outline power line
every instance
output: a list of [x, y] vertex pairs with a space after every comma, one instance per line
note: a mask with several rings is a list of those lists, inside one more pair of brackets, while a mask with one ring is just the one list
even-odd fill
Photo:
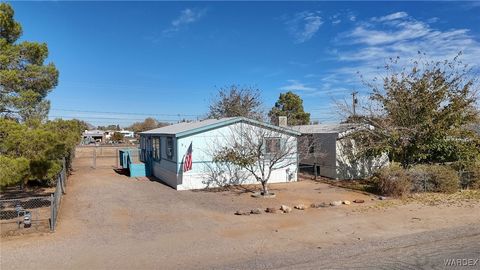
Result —
[[153, 115], [160, 116], [168, 116], [179, 117], [186, 116], [195, 117], [199, 117], [202, 115], [194, 114], [168, 114], [148, 113], [134, 113], [122, 112], [102, 111], [79, 110], [69, 109], [49, 109], [52, 111], [60, 111], [71, 112], [90, 113], [99, 113], [112, 114], [131, 115], [136, 115], [155, 116]]
[[[84, 116], [75, 116], [57, 115], [50, 115], [49, 118], [75, 118], [79, 119], [96, 120], [114, 120], [133, 121], [142, 121], [146, 119], [140, 118], [126, 118], [108, 117], [104, 117]], [[157, 121], [162, 122], [162, 121], [167, 122], [177, 121], [180, 119], [156, 119]]]

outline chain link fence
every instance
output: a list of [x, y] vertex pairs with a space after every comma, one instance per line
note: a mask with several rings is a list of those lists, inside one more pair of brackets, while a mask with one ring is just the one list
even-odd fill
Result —
[[66, 193], [67, 175], [66, 163], [64, 158], [62, 169], [56, 178], [56, 182], [55, 191], [49, 195], [35, 196], [29, 196], [20, 191], [16, 198], [0, 199], [0, 226], [1, 236], [10, 236], [26, 234], [33, 232], [46, 232], [55, 231], [60, 205], [62, 198]]
[[461, 170], [457, 173], [459, 173], [460, 183], [461, 187], [465, 189], [466, 188], [472, 188], [473, 183], [476, 182], [480, 181], [479, 178], [478, 180], [479, 175], [476, 175], [473, 171], [469, 171]]

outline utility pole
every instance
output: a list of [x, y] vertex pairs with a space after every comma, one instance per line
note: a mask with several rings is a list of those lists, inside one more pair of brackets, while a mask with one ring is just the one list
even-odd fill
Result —
[[358, 104], [358, 100], [356, 96], [358, 93], [358, 91], [353, 91], [351, 95], [352, 95], [352, 101], [353, 115], [355, 118], [356, 114], [356, 105]]

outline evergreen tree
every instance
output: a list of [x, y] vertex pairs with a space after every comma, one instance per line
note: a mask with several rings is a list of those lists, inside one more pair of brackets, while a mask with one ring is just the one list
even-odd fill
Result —
[[48, 100], [45, 99], [47, 95], [57, 84], [59, 75], [58, 71], [53, 63], [46, 64], [44, 63], [48, 55], [48, 49], [46, 43], [40, 43], [24, 41], [19, 43], [17, 41], [20, 37], [22, 33], [22, 28], [20, 24], [14, 20], [14, 12], [11, 6], [6, 3], [0, 3], [0, 111], [0, 115], [6, 116], [12, 118], [18, 118], [24, 121], [34, 118], [44, 120], [48, 113], [50, 105]]
[[268, 115], [270, 118], [272, 123], [276, 123], [279, 116], [286, 116], [288, 125], [306, 125], [310, 123], [310, 113], [305, 113], [303, 106], [303, 101], [300, 96], [290, 91], [286, 93], [281, 93], [278, 100], [275, 105], [270, 111]]

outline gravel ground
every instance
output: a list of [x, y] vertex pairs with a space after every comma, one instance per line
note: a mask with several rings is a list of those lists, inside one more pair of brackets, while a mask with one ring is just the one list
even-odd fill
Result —
[[[470, 223], [480, 224], [480, 206], [472, 203], [469, 207], [416, 205], [412, 203], [387, 207], [371, 207], [383, 204], [383, 201], [371, 200], [372, 196], [312, 181], [304, 181], [296, 183], [272, 185], [271, 189], [278, 193], [275, 199], [253, 199], [249, 193], [241, 189], [226, 191], [176, 191], [154, 180], [129, 178], [116, 173], [111, 168], [90, 169], [89, 159], [77, 159], [74, 165], [76, 169], [69, 180], [68, 192], [62, 202], [56, 233], [51, 234], [1, 238], [1, 269], [107, 269], [160, 268], [164, 269], [230, 267], [241, 261], [247, 263], [265, 258], [283, 259], [277, 254], [302, 254], [315, 250], [387, 239], [418, 233], [447, 229]], [[258, 207], [279, 207], [282, 203], [291, 206], [299, 203], [328, 202], [332, 200], [352, 200], [357, 198], [366, 199], [364, 204], [315, 209], [295, 210], [289, 214], [267, 214], [244, 216], [232, 215], [237, 210], [248, 210]], [[112, 164], [112, 160], [104, 160], [105, 164]], [[246, 264], [257, 268], [255, 264]]]

